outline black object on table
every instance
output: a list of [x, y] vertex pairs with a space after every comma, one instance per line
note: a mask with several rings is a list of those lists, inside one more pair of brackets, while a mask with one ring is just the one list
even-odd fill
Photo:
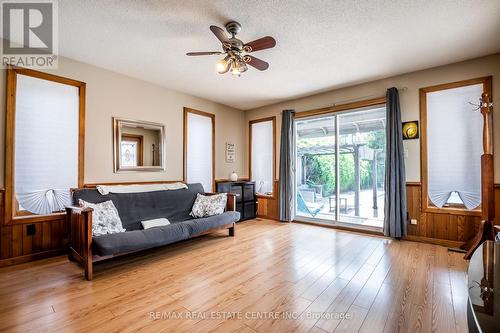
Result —
[[236, 194], [236, 211], [240, 212], [241, 216], [240, 221], [256, 218], [256, 201], [255, 186], [255, 182], [251, 181], [238, 181], [234, 182], [230, 181], [225, 181], [221, 182], [216, 182], [216, 192], [221, 193], [232, 193]]
[[476, 249], [471, 258], [468, 270], [468, 283], [469, 293], [467, 311], [467, 317], [469, 332], [482, 332], [487, 333], [500, 331], [500, 242], [486, 241]]

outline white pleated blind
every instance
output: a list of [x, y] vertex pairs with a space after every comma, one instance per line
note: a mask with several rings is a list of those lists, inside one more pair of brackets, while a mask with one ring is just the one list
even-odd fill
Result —
[[205, 116], [189, 112], [187, 115], [187, 144], [186, 179], [187, 183], [202, 183], [205, 192], [210, 192], [213, 190], [212, 149], [212, 138], [212, 118]]
[[264, 121], [251, 124], [252, 135], [251, 136], [252, 140], [251, 145], [251, 175], [252, 181], [255, 181], [256, 185], [256, 192], [262, 194], [272, 194], [273, 188], [273, 120]]
[[15, 141], [15, 193], [20, 209], [24, 209], [36, 214], [46, 214], [63, 209], [65, 205], [70, 205], [69, 189], [78, 186], [78, 140], [79, 118], [79, 96], [77, 87], [67, 85], [18, 74], [16, 90]]
[[469, 103], [478, 103], [484, 88], [482, 84], [477, 84], [456, 88], [427, 93], [427, 137], [428, 181], [428, 195], [433, 204], [440, 208], [447, 203], [457, 203], [461, 201], [469, 209], [477, 208], [481, 202], [481, 167], [480, 163], [482, 151], [483, 119], [482, 114]]

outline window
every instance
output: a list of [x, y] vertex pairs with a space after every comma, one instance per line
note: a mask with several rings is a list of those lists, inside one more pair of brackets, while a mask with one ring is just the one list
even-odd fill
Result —
[[210, 192], [214, 190], [215, 166], [215, 115], [201, 111], [185, 108], [184, 111], [184, 181], [188, 183], [201, 183], [206, 192]]
[[274, 192], [275, 166], [275, 128], [276, 118], [274, 117], [250, 121], [250, 179], [256, 183], [256, 190], [257, 194], [262, 195], [272, 196]]
[[143, 165], [143, 155], [142, 157], [143, 149], [143, 136], [139, 136], [127, 135], [123, 134], [121, 142], [121, 151], [120, 158], [121, 156], [120, 166], [127, 167], [134, 167]]
[[383, 224], [384, 214], [384, 196], [386, 137], [386, 111], [385, 98], [358, 102], [348, 105], [340, 105], [317, 115], [312, 111], [296, 114], [295, 126], [296, 130], [296, 214], [299, 219], [330, 224], [347, 225], [367, 229], [380, 230]]
[[426, 209], [459, 209], [463, 211], [479, 211], [481, 207], [481, 156], [483, 152], [483, 118], [478, 108], [473, 105], [478, 105], [482, 93], [487, 92], [491, 95], [491, 78], [481, 78], [420, 89], [421, 102], [422, 164], [422, 199]]
[[83, 185], [84, 106], [85, 92], [85, 83], [26, 69], [10, 68], [7, 75], [7, 119], [6, 130], [7, 134], [6, 147], [6, 223], [20, 216], [47, 215], [60, 212], [71, 203], [70, 189]]

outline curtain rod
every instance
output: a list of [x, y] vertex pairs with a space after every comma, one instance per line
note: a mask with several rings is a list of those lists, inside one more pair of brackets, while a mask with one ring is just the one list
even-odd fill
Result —
[[[380, 95], [372, 94], [373, 95], [368, 95], [355, 98], [337, 101], [337, 102], [332, 104], [328, 104], [312, 107], [313, 108], [309, 107], [307, 109], [303, 110], [295, 110], [295, 112], [300, 112], [318, 109], [329, 107], [334, 107], [340, 105], [364, 100], [369, 99], [381, 97]], [[406, 92], [409, 88], [405, 86], [401, 87], [396, 87], [400, 93], [402, 92]], [[281, 110], [280, 112], [275, 115], [281, 115]], [[308, 97], [303, 97], [306, 98]]]

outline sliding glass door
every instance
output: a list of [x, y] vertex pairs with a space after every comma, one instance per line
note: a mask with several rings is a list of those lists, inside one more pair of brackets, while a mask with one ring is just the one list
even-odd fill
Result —
[[297, 195], [296, 215], [298, 220], [340, 224], [369, 229], [377, 229], [382, 227], [384, 211], [385, 138], [385, 104], [373, 107], [351, 110], [345, 112], [297, 119], [296, 123]]

